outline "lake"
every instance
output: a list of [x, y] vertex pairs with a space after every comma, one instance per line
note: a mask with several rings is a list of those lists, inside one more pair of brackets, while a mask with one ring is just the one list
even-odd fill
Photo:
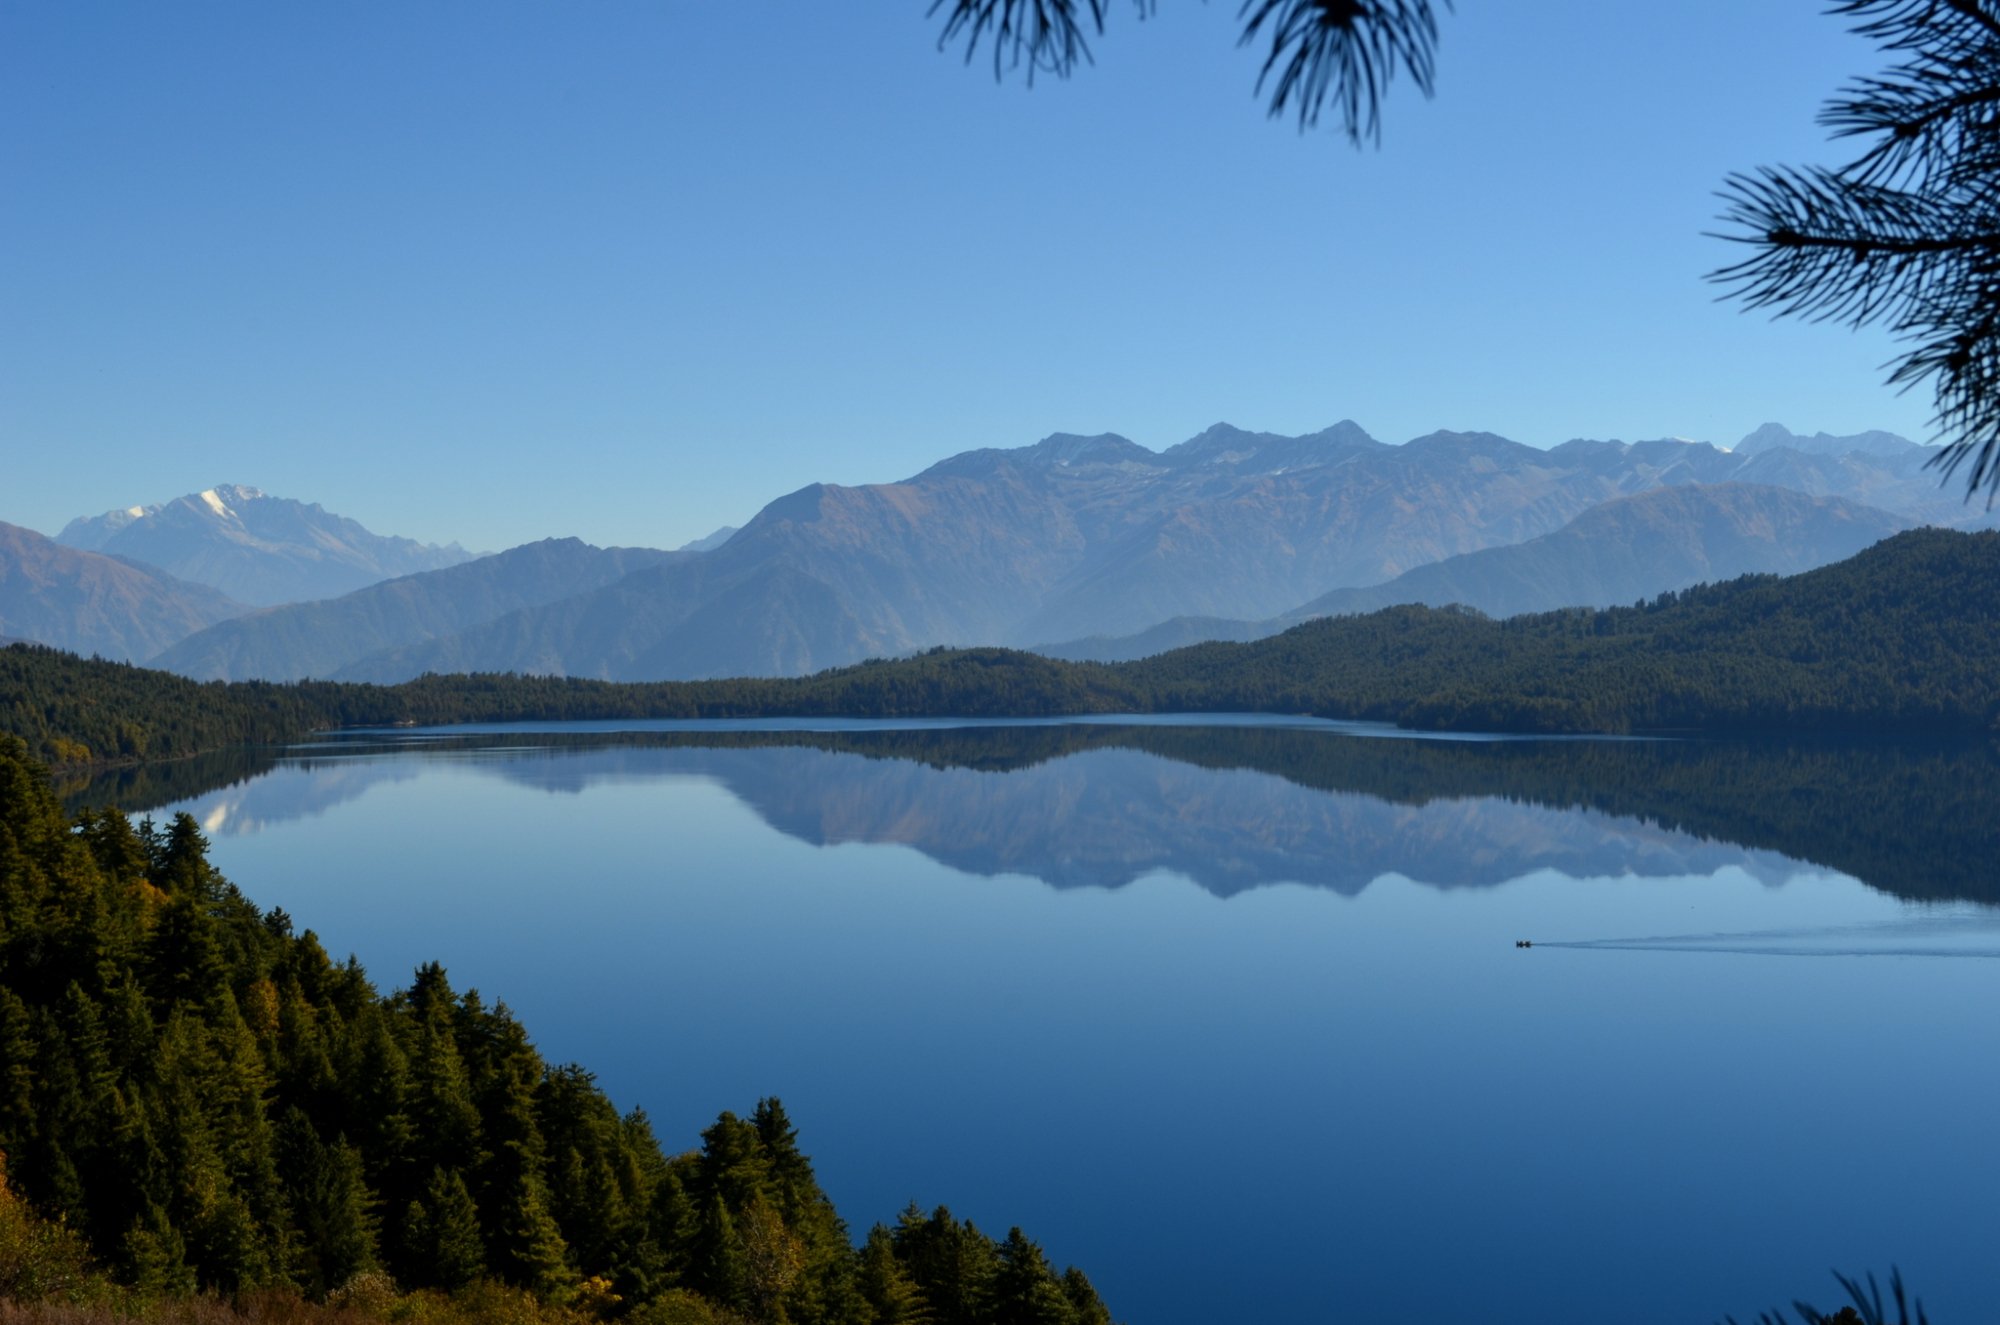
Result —
[[668, 1146], [689, 1146], [715, 1113], [782, 1096], [828, 1191], [858, 1232], [905, 1206], [944, 1204], [998, 1236], [1018, 1223], [1058, 1262], [1080, 1265], [1130, 1325], [1323, 1319], [1704, 1322], [1839, 1293], [1827, 1271], [1902, 1270], [1940, 1323], [1999, 1319], [2000, 1136], [1988, 1117], [2000, 1092], [2000, 765], [1986, 745], [1924, 749], [1670, 741], [1426, 740], [1325, 721], [1206, 718], [1044, 723], [584, 724], [349, 734], [284, 751], [239, 752], [66, 788], [71, 800], [197, 817], [225, 874], [393, 987], [428, 959], [519, 1014], [549, 1059], [585, 1063], [621, 1107], [644, 1106]]

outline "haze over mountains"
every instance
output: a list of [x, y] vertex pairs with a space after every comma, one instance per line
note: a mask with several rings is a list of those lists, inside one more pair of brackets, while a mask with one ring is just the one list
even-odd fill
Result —
[[[465, 668], [550, 672], [621, 680], [798, 672], [941, 644], [995, 643], [1027, 647], [1068, 636], [1144, 629], [1175, 616], [1276, 617], [1336, 588], [1369, 588], [1423, 564], [1551, 534], [1602, 502], [1669, 486], [1750, 483], [1878, 508], [1875, 514], [1819, 508], [1829, 525], [1892, 531], [1906, 523], [1978, 523], [1986, 514], [1939, 490], [1925, 448], [1908, 443], [1891, 455], [1812, 442], [1815, 454], [1775, 445], [1744, 455], [1690, 442], [1573, 442], [1546, 452], [1480, 433], [1441, 433], [1390, 447], [1348, 422], [1299, 438], [1219, 426], [1162, 453], [1114, 436], [1055, 435], [1031, 447], [961, 453], [899, 483], [850, 487], [816, 484], [774, 501], [713, 553], [643, 570], [611, 586], [378, 657], [348, 677], [384, 681]], [[1785, 518], [1744, 497], [1736, 514], [1751, 523]], [[1674, 587], [1680, 568], [1629, 596]]]
[[457, 565], [475, 556], [456, 545], [439, 547], [404, 538], [377, 536], [353, 520], [328, 513], [318, 505], [270, 496], [253, 487], [222, 485], [157, 505], [132, 507], [72, 521], [55, 538], [71, 548], [111, 554], [157, 567], [181, 579], [217, 588], [242, 603], [260, 606], [330, 597], [385, 579]]
[[[120, 646], [131, 655], [155, 638], [157, 664], [198, 678], [401, 680], [429, 671], [519, 671], [636, 680], [796, 673], [944, 644], [1047, 645], [1068, 656], [1264, 634], [1307, 616], [1409, 601], [1468, 603], [1492, 614], [1630, 601], [1701, 580], [1819, 566], [1912, 524], [1990, 525], [1993, 516], [1940, 487], [1929, 449], [1883, 433], [1803, 438], [1767, 424], [1730, 451], [1691, 441], [1575, 441], [1544, 451], [1486, 433], [1440, 432], [1394, 447], [1347, 421], [1297, 438], [1218, 425], [1159, 453], [1115, 435], [1056, 434], [1030, 447], [961, 452], [899, 483], [807, 486], [771, 502], [741, 529], [725, 528], [674, 551], [594, 548], [575, 539], [549, 540], [486, 558], [377, 535], [323, 509], [230, 486], [70, 524], [61, 539], [233, 586], [261, 612], [211, 604], [199, 625], [162, 624]], [[0, 618], [3, 632], [50, 639], [50, 624]]]
[[1037, 652], [1071, 660], [1113, 661], [1143, 657], [1204, 640], [1246, 641], [1270, 636], [1314, 617], [1366, 613], [1397, 604], [1464, 605], [1496, 618], [1569, 607], [1610, 607], [1701, 583], [1732, 579], [1748, 573], [1793, 574], [1844, 559], [1916, 523], [1870, 506], [1763, 485], [1723, 484], [1660, 488], [1596, 505], [1556, 532], [1518, 544], [1467, 553], [1415, 568], [1379, 586], [1335, 589], [1291, 611], [1262, 621], [1180, 617], [1126, 637], [1099, 636], [1038, 647]]
[[383, 582], [337, 598], [262, 609], [185, 638], [156, 656], [153, 665], [199, 679], [326, 679], [341, 676], [371, 654], [454, 633], [522, 608], [553, 602], [620, 579], [638, 568], [670, 560], [682, 554], [645, 549], [597, 549], [572, 538], [545, 540], [441, 570]]
[[0, 635], [36, 641], [79, 653], [121, 661], [143, 661], [180, 638], [249, 609], [211, 587], [179, 581], [164, 573], [97, 553], [65, 547], [31, 530], [0, 522]]

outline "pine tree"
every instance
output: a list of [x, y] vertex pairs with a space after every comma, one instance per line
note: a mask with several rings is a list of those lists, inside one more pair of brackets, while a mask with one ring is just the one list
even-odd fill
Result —
[[192, 1293], [197, 1283], [194, 1269], [187, 1264], [185, 1243], [163, 1210], [152, 1205], [128, 1232], [124, 1240], [123, 1251], [126, 1272], [132, 1283], [144, 1293], [172, 1296], [183, 1296]]
[[717, 1191], [703, 1205], [691, 1231], [686, 1282], [694, 1291], [736, 1310], [748, 1310], [750, 1305], [749, 1276], [735, 1222], [721, 1194]]
[[936, 1325], [983, 1325], [989, 1315], [995, 1277], [1000, 1266], [996, 1247], [969, 1221], [957, 1221], [943, 1205], [926, 1218], [913, 1203], [902, 1212], [891, 1234], [895, 1249], [931, 1308]]
[[215, 919], [209, 912], [208, 903], [196, 887], [182, 887], [172, 892], [146, 943], [146, 981], [149, 992], [163, 1010], [179, 1003], [205, 1007], [212, 1015], [221, 1016], [219, 1002], [228, 992], [228, 971]]
[[115, 886], [132, 886], [144, 881], [149, 870], [150, 856], [147, 846], [125, 816], [113, 810], [104, 809], [85, 813], [78, 822], [78, 835], [86, 845], [106, 880]]
[[206, 899], [212, 887], [212, 872], [207, 862], [208, 843], [198, 824], [189, 813], [181, 812], [176, 814], [166, 834], [152, 842], [153, 854], [148, 872], [154, 884], [171, 894], [193, 892]]
[[930, 1325], [932, 1318], [928, 1305], [913, 1278], [898, 1258], [888, 1228], [878, 1223], [871, 1230], [858, 1256], [857, 1285], [878, 1325]]
[[340, 1140], [329, 1147], [321, 1142], [305, 1113], [294, 1106], [277, 1127], [276, 1147], [298, 1233], [294, 1261], [296, 1279], [316, 1299], [354, 1276], [377, 1267], [376, 1226], [358, 1152]]
[[669, 1284], [673, 1263], [668, 1241], [677, 1225], [671, 1214], [663, 1214], [659, 1197], [668, 1180], [669, 1168], [643, 1110], [635, 1109], [619, 1121], [620, 1144], [630, 1173], [622, 1181], [628, 1183], [623, 1216], [615, 1232], [607, 1267], [619, 1291], [631, 1301], [648, 1301]]
[[770, 1180], [769, 1163], [757, 1127], [725, 1111], [702, 1135], [703, 1144], [696, 1168], [696, 1192], [701, 1195], [717, 1195], [732, 1210], [744, 1209], [756, 1197], [766, 1194]]
[[371, 1005], [349, 1024], [344, 1040], [331, 1055], [345, 1089], [335, 1101], [334, 1129], [355, 1141], [363, 1153], [370, 1185], [395, 1209], [420, 1195], [430, 1175], [410, 1162], [416, 1134], [406, 1105], [410, 1094], [408, 1062], [393, 1033], [387, 1012]]
[[462, 1176], [455, 1171], [435, 1170], [421, 1199], [411, 1202], [402, 1219], [403, 1250], [399, 1272], [409, 1283], [451, 1289], [463, 1288], [484, 1273], [487, 1260], [477, 1208]]
[[418, 1013], [421, 1018], [407, 1047], [408, 1079], [407, 1109], [412, 1129], [408, 1150], [411, 1162], [423, 1167], [467, 1168], [478, 1159], [481, 1120], [475, 1106], [446, 1013], [429, 1016]]
[[567, 1246], [549, 1209], [546, 1190], [537, 1175], [525, 1175], [506, 1203], [497, 1260], [502, 1276], [551, 1301], [565, 1301], [575, 1288], [579, 1277], [569, 1262]]
[[0, 1153], [18, 1153], [36, 1130], [34, 1092], [35, 1078], [34, 1063], [37, 1048], [32, 1016], [26, 1003], [10, 988], [0, 984]]
[[811, 1201], [820, 1193], [808, 1159], [799, 1149], [796, 1132], [779, 1100], [773, 1096], [758, 1100], [751, 1119], [762, 1154], [765, 1179], [787, 1222], [797, 1222], [804, 1216]]
[[1011, 1228], [998, 1251], [999, 1266], [993, 1281], [992, 1325], [1073, 1325], [1075, 1310], [1037, 1244], [1027, 1239], [1018, 1226]]
[[1113, 1325], [1110, 1313], [1086, 1275], [1074, 1266], [1066, 1269], [1062, 1277], [1062, 1288], [1074, 1311], [1076, 1325]]

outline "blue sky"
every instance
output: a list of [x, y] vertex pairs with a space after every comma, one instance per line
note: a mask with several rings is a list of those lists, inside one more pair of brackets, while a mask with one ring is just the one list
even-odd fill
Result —
[[603, 3], [113, 3], [0, 0], [0, 519], [52, 533], [70, 517], [235, 481], [323, 504], [381, 531], [490, 549], [571, 533], [597, 543], [677, 545], [805, 483], [891, 481], [967, 447], [1024, 445], [1052, 431], [1114, 431], [1161, 448], [1216, 422], [1295, 433], [1350, 417], [1390, 442], [1442, 428], [1489, 429], [1528, 443], [1682, 435], [1730, 443], [1768, 419], [1805, 431], [1883, 428], [1928, 438], [1929, 397], [1884, 388], [1887, 336], [1745, 315], [1700, 278], [1730, 255], [1711, 229], [1724, 173], [1765, 163], [1838, 160], [1813, 118], [1828, 93], [1883, 61], [1811, 0], [1465, 1], [1445, 23], [1436, 100], [1397, 85], [1377, 150], [1266, 119], [1228, 1], [1163, 0], [1145, 22], [1117, 0], [1094, 67], [1028, 88], [939, 51], [923, 0]]

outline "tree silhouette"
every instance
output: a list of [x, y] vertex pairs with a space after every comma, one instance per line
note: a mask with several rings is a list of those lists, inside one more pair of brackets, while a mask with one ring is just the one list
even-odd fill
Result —
[[[1929, 1325], [1920, 1299], [1909, 1299], [1899, 1271], [1892, 1268], [1890, 1286], [1896, 1313], [1893, 1321], [1888, 1314], [1880, 1286], [1872, 1272], [1867, 1275], [1865, 1289], [1861, 1281], [1835, 1272], [1835, 1277], [1848, 1295], [1850, 1302], [1831, 1313], [1824, 1313], [1802, 1301], [1794, 1301], [1793, 1308], [1800, 1325]], [[1789, 1325], [1781, 1310], [1760, 1313], [1754, 1325]], [[1737, 1325], [1735, 1317], [1725, 1317], [1726, 1325]]]
[[1936, 422], [1948, 443], [1935, 461], [1947, 476], [1966, 468], [1968, 498], [1984, 490], [1989, 506], [2000, 496], [2000, 3], [1995, 0], [1836, 0], [1829, 12], [1855, 19], [1855, 31], [1874, 40], [1898, 61], [1882, 75], [1859, 79], [1836, 95], [1819, 117], [1839, 138], [1861, 139], [1865, 150], [1843, 168], [1769, 168], [1729, 177], [1725, 186], [1727, 239], [1750, 246], [1750, 256], [1711, 275], [1750, 307], [1857, 326], [1880, 322], [1910, 347], [1892, 363], [1889, 381], [1907, 388], [1925, 380], [1935, 384]]
[[[1238, 13], [1244, 25], [1239, 45], [1268, 40], [1267, 53], [1256, 84], [1260, 93], [1270, 84], [1269, 112], [1275, 119], [1293, 111], [1302, 130], [1316, 125], [1329, 101], [1351, 141], [1380, 140], [1379, 104], [1400, 68], [1427, 97], [1434, 88], [1437, 12], [1432, 0], [1243, 0]], [[1091, 61], [1089, 39], [1104, 32], [1108, 0], [933, 0], [930, 13], [946, 12], [939, 47], [963, 40], [968, 63], [984, 44], [990, 47], [996, 79], [1018, 68], [1030, 83], [1038, 72], [1066, 78], [1078, 64]], [[1155, 0], [1133, 0], [1141, 18], [1152, 11]]]

